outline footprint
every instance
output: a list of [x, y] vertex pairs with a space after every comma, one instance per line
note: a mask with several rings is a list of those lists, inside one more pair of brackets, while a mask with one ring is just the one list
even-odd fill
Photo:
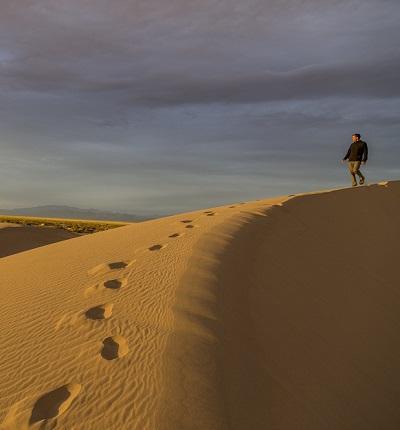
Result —
[[155, 245], [154, 245], [148, 248], [150, 251], [154, 251], [159, 250], [167, 246], [165, 245], [157, 244]]
[[33, 408], [29, 422], [30, 425], [43, 420], [48, 420], [52, 418], [57, 417], [66, 411], [70, 406], [73, 401], [78, 395], [81, 390], [81, 384], [72, 383], [63, 386], [45, 394], [37, 400]]
[[236, 208], [236, 206], [229, 206], [229, 208]]
[[190, 223], [194, 220], [190, 220], [186, 219], [187, 220], [181, 220], [182, 223]]
[[190, 225], [185, 226], [185, 228], [195, 228], [196, 226], [189, 224]]
[[95, 275], [107, 273], [107, 272], [115, 270], [120, 270], [125, 268], [131, 265], [136, 261], [134, 259], [130, 262], [124, 261], [120, 261], [108, 263], [104, 263], [97, 266], [91, 269], [88, 273], [91, 275]]
[[216, 214], [213, 212], [209, 213], [208, 212], [207, 216], [213, 216]]
[[123, 261], [119, 261], [121, 262], [117, 262], [109, 263], [108, 265], [111, 270], [122, 269], [126, 267], [127, 267], [128, 263], [127, 263]]
[[104, 359], [109, 360], [113, 360], [118, 358], [122, 358], [124, 356], [129, 352], [129, 348], [125, 338], [119, 335], [109, 337], [103, 340], [103, 347], [101, 351], [101, 355]]
[[103, 283], [103, 287], [107, 288], [108, 289], [117, 290], [126, 285], [127, 280], [125, 279], [114, 279], [106, 281]]
[[107, 319], [111, 317], [113, 308], [113, 304], [111, 303], [106, 303], [108, 304], [104, 304], [88, 309], [85, 313], [86, 318], [89, 319], [94, 320]]
[[205, 211], [202, 213], [206, 214], [213, 213], [213, 211]]
[[126, 279], [111, 279], [113, 280], [108, 280], [104, 282], [93, 285], [85, 289], [84, 296], [88, 297], [98, 292], [103, 288], [115, 290], [117, 290], [126, 285], [127, 281]]
[[184, 233], [175, 233], [173, 234], [172, 234], [168, 237], [173, 238], [174, 238], [182, 236]]

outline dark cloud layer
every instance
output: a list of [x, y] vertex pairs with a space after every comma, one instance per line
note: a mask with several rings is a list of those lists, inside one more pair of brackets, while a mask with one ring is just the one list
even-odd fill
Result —
[[2, 0], [0, 27], [0, 179], [4, 187], [0, 197], [0, 206], [57, 203], [95, 206], [99, 208], [164, 213], [323, 186], [335, 186], [347, 180], [337, 161], [349, 142], [349, 134], [360, 129], [371, 144], [370, 179], [398, 177], [400, 93], [399, 2], [395, 0], [247, 0], [166, 1], [162, 0], [58, 0]]

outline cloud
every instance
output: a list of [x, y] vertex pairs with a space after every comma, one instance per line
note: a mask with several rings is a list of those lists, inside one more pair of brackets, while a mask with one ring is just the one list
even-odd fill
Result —
[[107, 94], [110, 98], [127, 100], [133, 104], [168, 104], [220, 102], [237, 103], [324, 96], [334, 94], [369, 96], [385, 96], [398, 91], [400, 55], [391, 40], [398, 35], [396, 14], [400, 8], [395, 1], [386, 0], [384, 9], [381, 0], [323, 2], [311, 0], [299, 2], [278, 0], [239, 2], [206, 0], [201, 5], [183, 1], [163, 2], [159, 0], [129, 2], [120, 0], [112, 3], [89, 1], [60, 1], [56, 3], [43, 0], [31, 2], [4, 2], [0, 19], [0, 34], [5, 51], [13, 57], [0, 63], [0, 88], [4, 90], [50, 92]]
[[[49, 204], [59, 197], [60, 203], [84, 205], [89, 198], [91, 206], [136, 211], [137, 207], [169, 211], [205, 206], [226, 196], [241, 199], [245, 195], [278, 193], [293, 187], [313, 187], [321, 182], [334, 185], [343, 178], [334, 161], [346, 146], [348, 137], [354, 130], [360, 130], [371, 142], [372, 160], [379, 169], [373, 175], [396, 174], [395, 161], [400, 154], [398, 146], [400, 103], [400, 55], [398, 50], [400, 5], [398, 0], [206, 0], [199, 2], [183, 0], [116, 0], [112, 2], [92, 0], [2, 0], [0, 19], [0, 179], [6, 190], [0, 196], [11, 206], [34, 200]], [[111, 197], [106, 200], [102, 193], [107, 186]]]

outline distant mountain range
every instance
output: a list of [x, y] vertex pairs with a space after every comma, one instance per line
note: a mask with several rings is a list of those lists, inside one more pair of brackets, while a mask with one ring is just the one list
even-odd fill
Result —
[[158, 218], [158, 215], [150, 216], [140, 216], [132, 214], [114, 212], [110, 212], [93, 209], [83, 209], [75, 207], [56, 205], [47, 205], [43, 206], [25, 208], [7, 209], [0, 209], [0, 215], [14, 215], [39, 217], [58, 218], [87, 219], [96, 220], [121, 221], [125, 221], [138, 222]]

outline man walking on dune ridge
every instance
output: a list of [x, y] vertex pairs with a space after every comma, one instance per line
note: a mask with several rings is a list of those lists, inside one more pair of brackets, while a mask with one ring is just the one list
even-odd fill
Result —
[[342, 161], [343, 163], [348, 159], [348, 166], [349, 170], [352, 180], [352, 186], [358, 186], [356, 176], [357, 174], [359, 177], [359, 185], [363, 185], [365, 182], [365, 178], [360, 169], [360, 164], [366, 164], [368, 157], [368, 148], [367, 143], [361, 140], [361, 135], [357, 133], [352, 135], [352, 143], [349, 148], [345, 156]]

